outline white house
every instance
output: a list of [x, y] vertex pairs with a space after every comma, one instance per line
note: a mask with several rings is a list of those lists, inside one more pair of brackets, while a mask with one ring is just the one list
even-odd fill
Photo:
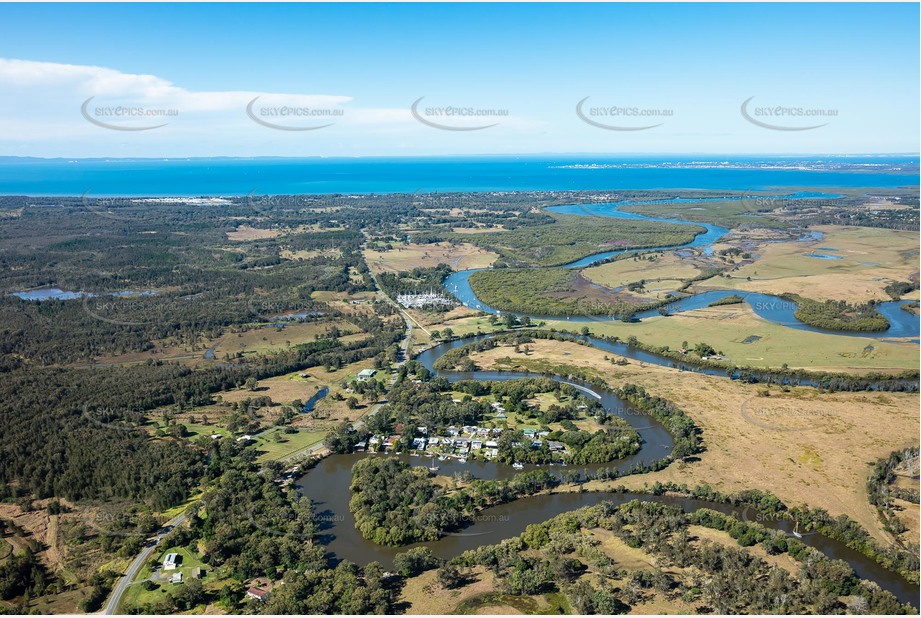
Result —
[[165, 556], [163, 563], [163, 570], [172, 570], [176, 569], [181, 561], [181, 556], [177, 553], [170, 553]]
[[377, 371], [373, 369], [365, 369], [360, 371], [357, 375], [357, 380], [361, 382], [367, 381], [372, 378], [376, 375]]

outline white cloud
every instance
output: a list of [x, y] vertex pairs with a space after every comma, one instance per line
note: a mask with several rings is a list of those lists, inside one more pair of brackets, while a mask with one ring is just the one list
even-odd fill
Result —
[[[486, 120], [500, 125], [466, 137], [450, 131], [439, 131], [418, 121], [409, 110], [413, 99], [408, 96], [406, 107], [375, 107], [341, 94], [263, 92], [246, 90], [202, 91], [188, 89], [156, 75], [127, 73], [104, 67], [0, 58], [0, 154], [33, 154], [39, 156], [137, 156], [148, 151], [150, 156], [248, 155], [247, 143], [260, 150], [260, 154], [294, 155], [309, 147], [314, 154], [327, 148], [332, 156], [347, 143], [366, 143], [371, 151], [401, 150], [401, 142], [432, 148], [454, 149], [460, 140], [470, 145], [480, 138], [484, 145], [473, 150], [489, 152], [489, 138], [483, 134], [495, 132], [529, 134], [543, 128], [544, 123], [515, 115]], [[153, 110], [176, 110], [177, 114], [160, 117], [116, 117], [99, 115], [98, 110], [120, 106]], [[309, 108], [313, 110], [337, 110], [341, 115], [316, 116], [264, 115], [264, 110], [272, 108]], [[253, 115], [274, 126], [303, 127], [331, 124], [326, 129], [304, 132], [276, 131], [247, 117], [247, 105], [253, 102]], [[109, 131], [81, 115], [81, 108], [87, 101], [87, 114], [101, 123], [122, 127], [146, 127], [164, 124], [160, 129], [139, 132]], [[477, 119], [453, 118], [455, 127], [482, 122]], [[80, 152], [73, 152], [74, 144], [81, 144]]]

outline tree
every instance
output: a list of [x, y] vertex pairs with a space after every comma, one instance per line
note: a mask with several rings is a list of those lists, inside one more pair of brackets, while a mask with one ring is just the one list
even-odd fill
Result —
[[425, 571], [438, 567], [441, 562], [431, 551], [428, 547], [417, 547], [403, 553], [397, 554], [394, 558], [394, 567], [399, 573], [405, 577], [413, 577]]
[[250, 391], [255, 391], [258, 386], [258, 382], [255, 377], [251, 377], [246, 380], [245, 384], [245, 388]]
[[453, 589], [464, 584], [466, 578], [456, 566], [450, 563], [447, 563], [437, 570], [437, 580], [439, 584], [446, 589]]
[[346, 401], [346, 406], [351, 410], [356, 410], [359, 406], [359, 402], [357, 398], [351, 395]]
[[178, 610], [187, 611], [192, 609], [206, 600], [206, 595], [200, 580], [192, 578], [171, 592], [170, 596]]

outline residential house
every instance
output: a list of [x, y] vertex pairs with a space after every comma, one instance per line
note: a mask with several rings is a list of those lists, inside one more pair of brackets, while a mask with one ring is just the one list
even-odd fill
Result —
[[251, 587], [247, 589], [246, 594], [248, 598], [263, 602], [267, 599], [268, 595], [268, 591], [255, 587]]
[[165, 556], [163, 563], [163, 570], [173, 570], [178, 567], [182, 560], [182, 556], [177, 553], [170, 553]]

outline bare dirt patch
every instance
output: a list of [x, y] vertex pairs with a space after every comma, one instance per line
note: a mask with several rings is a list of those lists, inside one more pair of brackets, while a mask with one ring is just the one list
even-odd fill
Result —
[[241, 225], [234, 230], [226, 232], [227, 239], [233, 242], [237, 242], [275, 238], [282, 234], [281, 230], [272, 229], [256, 228], [244, 225]]
[[[29, 538], [33, 539], [45, 548], [37, 554], [43, 563], [52, 571], [59, 572], [64, 569], [64, 559], [59, 548], [57, 536], [58, 528], [58, 516], [50, 516], [46, 508], [49, 500], [35, 500], [33, 504], [33, 510], [24, 513], [19, 505], [7, 503], [0, 503], [0, 518], [8, 520], [13, 522], [27, 533]], [[11, 541], [15, 552], [24, 549], [26, 539], [18, 539], [11, 537], [6, 540]]]

